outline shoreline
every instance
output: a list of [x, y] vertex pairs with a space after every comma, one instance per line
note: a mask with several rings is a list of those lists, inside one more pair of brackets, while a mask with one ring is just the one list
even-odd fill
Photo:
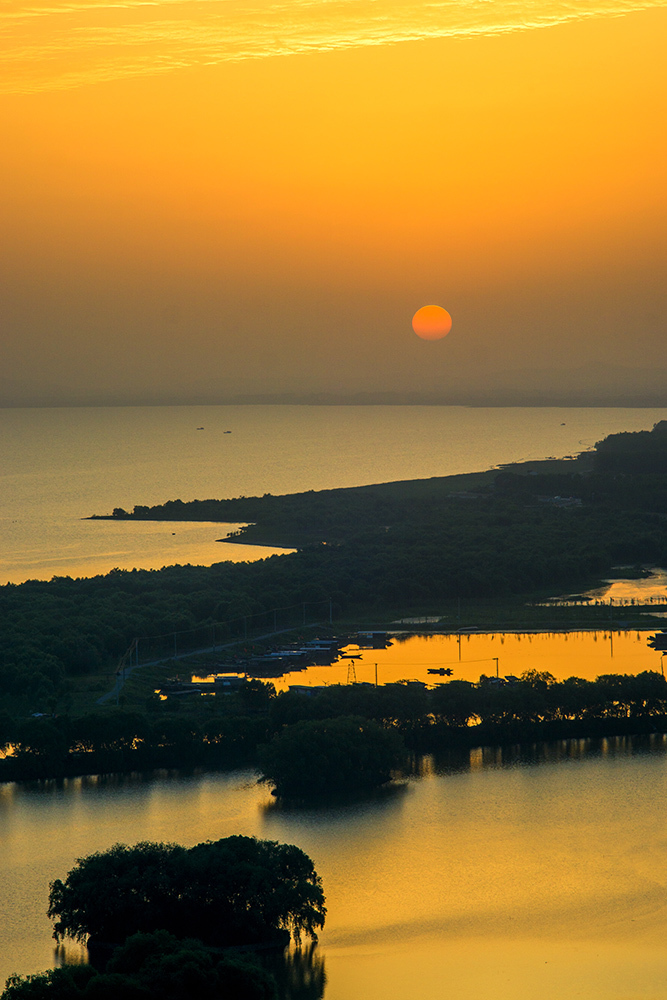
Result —
[[[432, 635], [459, 636], [463, 637], [496, 635], [563, 634], [574, 634], [582, 632], [617, 632], [621, 633], [664, 631], [656, 624], [619, 624], [605, 626], [600, 624], [574, 624], [569, 626], [543, 627], [510, 627], [500, 626], [496, 628], [485, 626], [478, 628], [418, 630], [385, 628], [384, 631], [393, 636], [422, 636], [427, 637]], [[370, 631], [368, 628], [359, 631]]]
[[[408, 744], [408, 751], [419, 759], [445, 754], [510, 748], [520, 753], [523, 748], [558, 746], [572, 742], [590, 741], [590, 753], [596, 753], [596, 744], [609, 740], [656, 739], [667, 740], [667, 714], [648, 715], [641, 721], [629, 718], [577, 720], [549, 720], [532, 723], [486, 724], [480, 733], [481, 726], [435, 728], [432, 734], [421, 732], [416, 739]], [[190, 747], [189, 759], [175, 756], [173, 748], [161, 758], [152, 748], [110, 751], [106, 750], [89, 751], [90, 766], [86, 767], [80, 753], [65, 756], [58, 767], [49, 767], [47, 762], [31, 755], [22, 759], [12, 755], [0, 759], [0, 786], [14, 783], [23, 784], [68, 780], [99, 775], [127, 777], [134, 774], [147, 775], [163, 772], [175, 774], [223, 773], [243, 768], [260, 773], [254, 748], [249, 747], [244, 751], [218, 748], [212, 753], [209, 746], [202, 744], [204, 751], [200, 755], [195, 747]]]
[[283, 549], [286, 554], [298, 551], [298, 547], [292, 546], [287, 546], [281, 543], [268, 542], [264, 541], [260, 542], [248, 541], [244, 538], [240, 538], [223, 538], [215, 539], [214, 542], [219, 543], [225, 543], [243, 545], [247, 545], [255, 547], [259, 547], [278, 548]]

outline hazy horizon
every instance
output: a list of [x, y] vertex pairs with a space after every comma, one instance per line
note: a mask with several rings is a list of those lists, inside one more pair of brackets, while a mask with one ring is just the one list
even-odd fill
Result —
[[508, 379], [505, 385], [456, 386], [438, 391], [418, 390], [331, 391], [259, 392], [220, 395], [214, 392], [194, 391], [187, 395], [173, 388], [166, 391], [156, 386], [152, 392], [134, 390], [126, 395], [118, 390], [105, 393], [83, 389], [65, 391], [59, 390], [24, 396], [7, 391], [0, 399], [0, 408], [103, 407], [254, 405], [351, 406], [430, 406], [485, 408], [655, 408], [667, 406], [667, 386], [660, 371], [618, 369], [603, 385], [588, 386], [590, 375], [586, 371], [568, 372], [567, 385], [549, 384], [549, 373], [528, 371], [516, 374], [513, 383]]
[[[664, 1], [588, 0], [575, 8], [559, 0], [430, 3], [401, 0], [275, 3], [244, 0], [55, 1], [47, 7], [9, 0], [0, 16], [5, 52], [0, 98], [4, 153], [0, 167], [3, 221], [0, 368], [0, 405], [150, 405], [274, 401], [386, 401], [456, 405], [664, 405], [667, 385], [664, 318], [667, 215], [664, 46], [667, 17]], [[450, 335], [427, 343], [411, 330], [412, 313], [428, 302], [446, 307], [454, 320]]]

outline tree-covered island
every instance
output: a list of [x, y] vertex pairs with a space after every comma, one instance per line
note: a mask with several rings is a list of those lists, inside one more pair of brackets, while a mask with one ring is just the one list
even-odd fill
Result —
[[271, 742], [258, 748], [258, 764], [264, 780], [274, 785], [274, 794], [280, 797], [307, 799], [320, 796], [370, 790], [389, 782], [393, 773], [407, 764], [404, 741], [396, 729], [383, 726], [373, 719], [343, 715], [328, 719], [309, 719], [285, 726], [275, 733]]
[[269, 943], [287, 945], [291, 937], [300, 945], [303, 935], [315, 941], [326, 915], [322, 883], [307, 855], [297, 847], [238, 835], [188, 848], [173, 844], [140, 843], [132, 847], [121, 844], [79, 860], [63, 882], [60, 878], [51, 883], [48, 914], [54, 921], [54, 937], [119, 945], [134, 933], [165, 930], [180, 938], [192, 937], [216, 947]]
[[[0, 1000], [194, 1000], [278, 1000], [278, 985], [274, 976], [253, 959], [252, 952], [229, 951], [230, 946], [284, 948], [292, 937], [299, 946], [304, 937], [314, 942], [326, 916], [322, 884], [309, 857], [297, 847], [238, 835], [188, 848], [179, 845], [143, 842], [132, 846], [117, 844], [108, 850], [80, 858], [64, 880], [56, 879], [50, 886], [48, 915], [54, 920], [54, 936], [58, 942], [67, 937], [88, 943], [92, 964], [66, 967], [27, 977], [12, 976]], [[317, 983], [313, 998], [323, 995]]]

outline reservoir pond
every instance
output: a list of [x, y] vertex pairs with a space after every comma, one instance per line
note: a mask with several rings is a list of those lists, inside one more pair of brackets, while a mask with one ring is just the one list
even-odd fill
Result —
[[426, 1000], [433, 997], [553, 1000], [579, 996], [594, 1000], [660, 1000], [667, 997], [667, 829], [664, 806], [667, 790], [667, 740], [659, 737], [541, 744], [527, 749], [473, 749], [455, 757], [425, 758], [419, 775], [388, 793], [343, 806], [281, 809], [252, 772], [84, 778], [56, 782], [0, 785], [0, 908], [3, 915], [0, 980], [13, 972], [28, 973], [52, 966], [56, 958], [46, 911], [49, 881], [66, 875], [76, 858], [124, 842], [147, 840], [194, 843], [240, 833], [298, 845], [311, 856], [326, 890], [328, 917], [316, 954], [326, 977], [324, 1000]]
[[[645, 671], [663, 671], [663, 660], [660, 652], [648, 647], [647, 640], [653, 631], [614, 631], [535, 632], [507, 632], [417, 635], [399, 632], [392, 637], [391, 645], [380, 649], [360, 649], [355, 645], [346, 646], [341, 659], [334, 663], [290, 671], [279, 677], [266, 678], [281, 692], [294, 685], [316, 686], [357, 683], [383, 684], [415, 680], [431, 684], [446, 682], [449, 678], [477, 682], [482, 674], [489, 676], [510, 676], [518, 677], [526, 671], [548, 672], [558, 681], [574, 676], [590, 680], [605, 674], [635, 674]], [[452, 670], [451, 675], [441, 676], [428, 672], [439, 669]]]

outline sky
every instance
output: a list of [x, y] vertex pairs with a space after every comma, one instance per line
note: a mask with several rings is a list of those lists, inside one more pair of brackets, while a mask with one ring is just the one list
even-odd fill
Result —
[[[0, 145], [0, 406], [266, 402], [419, 402], [506, 405], [667, 405], [665, 344], [667, 229], [667, 75], [664, 71], [667, 2], [630, 0], [181, 0], [5, 0], [0, 11]], [[440, 341], [423, 341], [412, 332], [412, 315], [425, 304], [439, 304], [452, 314], [452, 331]]]

